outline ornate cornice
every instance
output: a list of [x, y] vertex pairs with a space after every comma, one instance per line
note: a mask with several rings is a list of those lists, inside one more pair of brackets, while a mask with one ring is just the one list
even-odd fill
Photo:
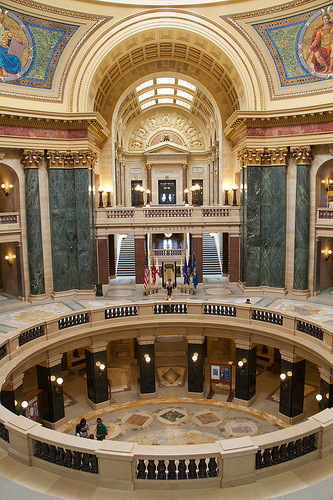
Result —
[[315, 109], [303, 109], [287, 110], [275, 112], [234, 112], [228, 120], [224, 132], [227, 138], [235, 142], [246, 134], [249, 129], [266, 129], [274, 127], [283, 127], [315, 124], [329, 122], [333, 122], [333, 108], [328, 109], [326, 105], [321, 110], [319, 106]]
[[[45, 113], [41, 112], [37, 114], [29, 114], [29, 112], [19, 111], [13, 108], [2, 108], [0, 115], [0, 126], [10, 127], [20, 130], [20, 136], [24, 135], [24, 128], [29, 129], [29, 137], [33, 138], [33, 129], [57, 130], [62, 131], [87, 130], [88, 134], [93, 136], [98, 142], [104, 142], [110, 134], [105, 121], [98, 113], [85, 113], [81, 114], [75, 113], [62, 114], [58, 113]], [[7, 134], [12, 136], [12, 133]]]

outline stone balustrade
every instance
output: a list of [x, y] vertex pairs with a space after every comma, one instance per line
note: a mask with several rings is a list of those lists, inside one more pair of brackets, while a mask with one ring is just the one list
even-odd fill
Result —
[[[274, 468], [278, 467], [279, 472], [327, 455], [333, 451], [333, 409], [327, 409], [299, 424], [264, 435], [217, 441], [210, 445], [166, 446], [147, 446], [124, 442], [83, 440], [73, 436], [56, 432], [24, 417], [16, 415], [0, 405], [0, 446], [8, 451], [9, 455], [28, 465], [33, 465], [71, 478], [88, 481], [111, 488], [132, 489], [137, 488], [173, 488], [171, 480], [181, 484], [181, 488], [193, 488], [220, 487], [253, 482], [260, 477], [273, 474]], [[132, 330], [141, 337], [152, 335], [152, 328], [155, 336], [159, 328], [168, 325], [171, 336], [175, 327], [190, 338], [194, 327], [205, 327], [205, 335], [221, 335], [221, 330], [226, 330], [229, 337], [255, 334], [256, 341], [269, 344], [272, 339], [285, 347], [289, 344], [302, 352], [307, 352], [318, 365], [330, 369], [333, 349], [332, 329], [311, 323], [298, 316], [280, 314], [268, 309], [258, 309], [254, 306], [207, 303], [199, 301], [165, 303], [156, 301], [79, 311], [73, 316], [66, 315], [0, 335], [0, 380], [5, 381], [11, 374], [38, 362], [46, 351], [65, 352], [75, 341], [76, 346], [90, 345], [91, 339], [104, 337], [108, 341], [120, 336], [133, 335]]]
[[125, 232], [134, 231], [134, 228], [144, 227], [146, 232], [153, 231], [155, 227], [163, 228], [167, 229], [176, 225], [179, 231], [187, 229], [190, 223], [192, 229], [198, 226], [208, 232], [213, 232], [226, 230], [230, 233], [238, 234], [240, 223], [240, 207], [236, 206], [201, 206], [168, 205], [170, 206], [156, 206], [113, 208], [108, 207], [96, 209], [96, 226], [99, 235], [106, 231], [110, 234], [116, 234], [122, 231]]

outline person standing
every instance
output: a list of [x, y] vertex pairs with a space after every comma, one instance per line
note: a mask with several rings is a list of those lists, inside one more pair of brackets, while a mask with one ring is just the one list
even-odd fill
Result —
[[97, 440], [105, 440], [105, 438], [108, 433], [106, 426], [103, 424], [101, 418], [97, 418], [96, 433], [95, 431]]
[[167, 300], [168, 300], [173, 298], [172, 295], [173, 284], [171, 280], [172, 279], [169, 279], [166, 284], [167, 292]]

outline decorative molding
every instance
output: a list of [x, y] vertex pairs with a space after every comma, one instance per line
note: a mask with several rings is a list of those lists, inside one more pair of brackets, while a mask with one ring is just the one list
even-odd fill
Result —
[[292, 149], [291, 152], [292, 156], [296, 159], [296, 164], [299, 165], [311, 165], [311, 162], [314, 156], [311, 150], [311, 146], [300, 146], [302, 147], [297, 147]]
[[42, 161], [43, 157], [43, 153], [39, 151], [32, 150], [28, 151], [29, 150], [25, 150], [22, 152], [21, 159], [21, 163], [23, 164], [24, 168], [37, 168], [39, 167], [39, 163]]
[[71, 151], [64, 152], [54, 151], [46, 151], [46, 158], [48, 161], [48, 168], [89, 168], [94, 169], [97, 158], [96, 152], [90, 150], [88, 151], [77, 151], [79, 152]]
[[244, 148], [237, 152], [237, 157], [240, 161], [241, 167], [252, 165], [264, 166], [275, 165], [286, 165], [287, 163], [289, 153], [287, 147], [283, 148], [274, 148], [270, 149], [262, 148]]

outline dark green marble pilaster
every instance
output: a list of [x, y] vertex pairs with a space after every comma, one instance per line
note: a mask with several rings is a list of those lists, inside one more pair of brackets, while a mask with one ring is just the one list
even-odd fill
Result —
[[247, 255], [246, 264], [246, 285], [250, 287], [260, 286], [260, 257], [261, 237], [260, 233], [261, 227], [260, 215], [261, 195], [261, 171], [260, 167], [251, 167], [247, 167], [247, 201], [246, 205], [247, 219], [247, 225], [246, 229], [247, 235], [247, 242], [246, 251]]
[[246, 233], [247, 221], [247, 169], [242, 167], [241, 172], [241, 182], [242, 188], [240, 192], [241, 214], [241, 227], [240, 250], [240, 278], [243, 283], [246, 282], [246, 274], [247, 254], [246, 250], [247, 246], [247, 231]]
[[84, 290], [92, 289], [93, 285], [96, 281], [96, 265], [94, 255], [94, 249], [93, 244], [94, 240], [93, 233], [93, 212], [91, 208], [89, 188], [91, 171], [87, 169], [75, 169], [75, 203], [76, 213], [77, 235], [77, 252], [78, 288]]
[[245, 282], [247, 287], [266, 286], [282, 288], [285, 283], [285, 229], [286, 207], [286, 166], [252, 166], [247, 168], [247, 193], [244, 197], [243, 218], [245, 230], [243, 234], [243, 240], [242, 244], [246, 253], [243, 264], [245, 268], [244, 272]]
[[40, 203], [39, 189], [38, 168], [27, 168], [25, 171], [25, 186], [26, 208], [27, 237], [28, 253], [28, 264], [29, 270], [30, 292], [31, 295], [40, 295], [45, 293], [44, 270], [43, 257], [41, 224]]
[[305, 374], [305, 367], [306, 361], [302, 360], [295, 363], [282, 359], [281, 362], [281, 373], [284, 373], [286, 376], [285, 380], [280, 380], [280, 399], [279, 412], [287, 417], [292, 418], [302, 414], [303, 410]]
[[42, 390], [42, 406], [43, 420], [53, 423], [58, 421], [65, 417], [63, 393], [63, 386], [57, 384], [56, 380], [61, 376], [61, 364], [51, 367], [53, 368], [37, 365], [37, 370], [38, 388]]
[[[251, 349], [236, 348], [236, 370], [235, 393], [235, 397], [245, 401], [249, 401], [256, 396], [256, 367], [257, 349], [257, 345]], [[238, 364], [239, 360], [243, 362], [241, 368]]]
[[93, 209], [89, 191], [91, 184], [90, 169], [66, 169], [58, 168], [49, 170], [50, 180], [50, 205], [53, 265], [53, 284], [55, 292], [76, 289], [88, 290], [93, 288], [96, 274], [96, 263], [92, 230], [93, 226]]
[[296, 201], [295, 228], [295, 239], [294, 262], [294, 284], [293, 286], [295, 290], [308, 290], [309, 255], [309, 239], [310, 231], [309, 227], [310, 219], [310, 165], [297, 165]]

